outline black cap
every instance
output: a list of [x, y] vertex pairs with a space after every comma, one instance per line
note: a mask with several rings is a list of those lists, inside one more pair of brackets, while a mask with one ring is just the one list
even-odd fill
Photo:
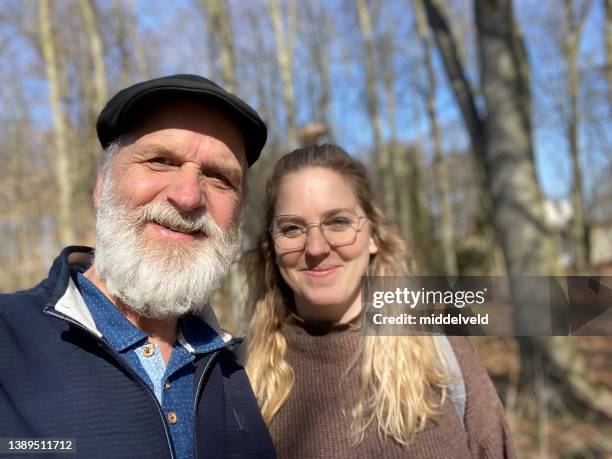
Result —
[[265, 144], [267, 137], [267, 127], [256, 111], [241, 99], [227, 91], [212, 81], [197, 75], [179, 74], [158, 78], [135, 84], [120, 91], [111, 98], [99, 114], [96, 125], [98, 138], [103, 148], [107, 147], [123, 133], [128, 126], [134, 122], [132, 116], [137, 114], [145, 105], [149, 109], [159, 103], [170, 100], [175, 97], [184, 99], [202, 101], [225, 112], [234, 119], [244, 136], [247, 162], [250, 167], [258, 158]]

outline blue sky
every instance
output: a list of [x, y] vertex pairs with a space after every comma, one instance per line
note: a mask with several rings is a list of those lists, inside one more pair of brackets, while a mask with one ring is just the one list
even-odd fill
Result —
[[[567, 196], [570, 184], [570, 167], [565, 139], [562, 131], [560, 114], [554, 107], [552, 94], [562, 86], [563, 66], [546, 21], [548, 12], [533, 0], [516, 1], [516, 12], [524, 32], [531, 65], [534, 100], [534, 140], [537, 173], [546, 196], [558, 198]], [[349, 151], [358, 154], [372, 148], [373, 140], [365, 100], [363, 51], [354, 14], [334, 14], [345, 10], [346, 2], [335, 0], [325, 4], [336, 30], [327, 50], [332, 58], [332, 123], [336, 129], [336, 141]], [[160, 0], [136, 1], [138, 26], [149, 56], [154, 60], [154, 73], [181, 72], [206, 73], [211, 69], [206, 63], [205, 22], [200, 14], [194, 11], [192, 0], [175, 1], [172, 8]], [[609, 162], [611, 109], [596, 94], [605, 95], [605, 86], [598, 82], [593, 70], [603, 64], [603, 14], [601, 2], [594, 2], [583, 35], [580, 64], [589, 79], [590, 94], [584, 94], [582, 99], [591, 101], [585, 111], [601, 125], [596, 128], [581, 129], [580, 136], [587, 191], [594, 186], [595, 171]], [[400, 140], [411, 143], [421, 139], [428, 149], [428, 126], [424, 117], [422, 100], [408, 83], [414, 76], [414, 60], [419, 53], [406, 45], [414, 33], [408, 1], [388, 2], [381, 9], [383, 27], [392, 27], [398, 44], [392, 62], [396, 79], [397, 123]], [[46, 86], [40, 66], [40, 60], [29, 41], [15, 33], [15, 29], [4, 27], [0, 36], [13, 65], [3, 66], [2, 75], [18, 81], [17, 88], [4, 88], [5, 100], [14, 98], [10, 91], [17, 89], [28, 103], [31, 117], [41, 126], [49, 125], [50, 115], [46, 97]], [[437, 109], [443, 131], [444, 150], [466, 149], [469, 144], [454, 98], [446, 83], [441, 63], [435, 56], [439, 87]], [[253, 37], [245, 36], [248, 26], [241, 30], [243, 18], [237, 18], [234, 11], [234, 30], [238, 29], [237, 43], [265, 48], [273, 52], [273, 42], [270, 35], [264, 43], [249, 44]], [[473, 81], [476, 75], [474, 38], [469, 28], [466, 34], [470, 75]], [[302, 98], [298, 101], [299, 121], [306, 121], [308, 116], [307, 105]], [[296, 61], [294, 77], [298, 82], [310, 70]], [[279, 75], [272, 68], [265, 77], [268, 85], [277, 87]], [[246, 99], [255, 100], [250, 94], [254, 81], [240, 81]], [[113, 76], [113, 54], [108, 65], [111, 85], [116, 86]], [[298, 83], [298, 97], [309, 97]], [[385, 115], [384, 97], [381, 90], [381, 107]], [[281, 99], [277, 110], [282, 116]], [[465, 17], [469, 22], [469, 8]], [[32, 77], [32, 69], [39, 69]], [[385, 132], [390, 131], [385, 121]], [[266, 21], [262, 8], [262, 21]]]

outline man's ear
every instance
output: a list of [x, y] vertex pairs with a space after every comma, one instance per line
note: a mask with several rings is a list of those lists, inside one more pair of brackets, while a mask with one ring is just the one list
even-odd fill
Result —
[[93, 199], [94, 207], [97, 208], [102, 191], [104, 176], [103, 178], [103, 173], [100, 169], [97, 174], [96, 182], [93, 191], [93, 195], [92, 193]]

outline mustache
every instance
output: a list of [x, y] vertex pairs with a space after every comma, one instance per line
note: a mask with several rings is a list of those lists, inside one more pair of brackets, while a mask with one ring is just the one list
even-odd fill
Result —
[[133, 216], [137, 223], [152, 222], [177, 231], [188, 233], [201, 233], [206, 236], [216, 235], [218, 230], [211, 216], [202, 210], [196, 210], [185, 212], [179, 211], [169, 203], [165, 202], [156, 202], [140, 206], [134, 210]]

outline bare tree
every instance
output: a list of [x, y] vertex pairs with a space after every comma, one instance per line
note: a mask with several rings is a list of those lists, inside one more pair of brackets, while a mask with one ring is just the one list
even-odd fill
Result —
[[[531, 274], [552, 274], [554, 270], [547, 252], [542, 252], [550, 243], [542, 223], [542, 206], [534, 170], [529, 117], [530, 100], [524, 73], [525, 62], [518, 60], [523, 53], [517, 50], [517, 38], [514, 24], [507, 19], [512, 18], [510, 5], [506, 0], [487, 9], [477, 1], [476, 6], [480, 45], [482, 82], [488, 108], [488, 118], [484, 118], [477, 110], [474, 96], [458, 53], [456, 44], [443, 11], [435, 0], [424, 0], [426, 14], [451, 85], [464, 119], [476, 157], [484, 166], [487, 188], [493, 204], [493, 218], [495, 230], [502, 244], [507, 270], [510, 275]], [[522, 355], [525, 360], [531, 349], [529, 341], [521, 341]], [[528, 319], [517, 316], [517, 328], [529, 327]], [[517, 287], [515, 299], [520, 299], [521, 293]], [[483, 16], [491, 15], [488, 26]], [[528, 380], [531, 375], [523, 374], [524, 380]], [[527, 365], [523, 365], [521, 370], [528, 369]]]
[[[514, 21], [511, 0], [500, 0], [493, 4], [485, 0], [475, 0], [476, 18], [481, 65], [481, 78], [487, 111], [487, 117], [481, 117], [470, 94], [464, 72], [457, 59], [453, 40], [442, 12], [432, 0], [425, 0], [427, 15], [456, 95], [474, 143], [481, 144], [476, 149], [485, 164], [488, 188], [494, 205], [494, 224], [502, 244], [508, 272], [511, 276], [530, 275], [553, 275], [559, 273], [552, 242], [542, 219], [542, 202], [535, 175], [532, 147], [530, 112], [531, 108], [527, 61], [518, 27]], [[521, 378], [524, 384], [533, 383], [534, 376], [531, 360], [534, 345], [543, 350], [547, 360], [564, 378], [576, 397], [595, 409], [609, 416], [612, 412], [612, 400], [609, 393], [598, 388], [586, 379], [580, 369], [584, 364], [584, 359], [578, 351], [572, 338], [554, 337], [547, 339], [519, 339], [521, 358]], [[511, 293], [514, 304], [541, 306], [548, 302], [532, 289], [525, 289], [511, 281]], [[532, 325], [528, 323], [533, 312], [527, 316], [519, 313], [515, 317], [515, 327], [520, 335], [529, 335]]]
[[436, 77], [431, 59], [432, 45], [430, 35], [427, 29], [424, 7], [421, 0], [413, 0], [414, 9], [417, 25], [417, 30], [423, 49], [423, 59], [426, 72], [426, 80], [424, 84], [424, 95], [427, 114], [431, 130], [434, 152], [434, 175], [440, 215], [439, 219], [445, 274], [450, 275], [456, 275], [458, 271], [455, 251], [453, 222], [448, 198], [449, 194], [449, 184], [448, 173], [442, 150], [441, 140], [435, 106], [437, 91]]
[[[366, 69], [366, 80], [368, 99], [368, 109], [375, 139], [379, 139], [381, 150], [376, 150], [375, 163], [378, 181], [381, 185], [383, 201], [389, 218], [393, 218], [403, 236], [412, 241], [415, 251], [428, 245], [422, 240], [423, 212], [426, 201], [424, 187], [415, 185], [420, 179], [422, 172], [421, 151], [419, 146], [414, 148], [401, 145], [398, 132], [396, 85], [398, 78], [394, 63], [398, 54], [396, 32], [395, 27], [389, 26], [376, 37], [370, 36], [366, 41], [371, 43], [371, 52], [366, 45], [366, 56], [371, 53], [374, 64], [372, 73], [382, 86], [387, 123], [389, 130], [389, 140], [384, 142], [381, 130], [383, 110], [378, 102], [377, 80], [372, 86]], [[362, 21], [367, 27], [363, 31], [370, 35], [372, 26], [367, 23], [379, 22], [382, 15], [379, 10], [384, 6], [384, 2], [378, 2], [365, 12], [370, 17]], [[372, 109], [378, 112], [378, 121], [372, 117]], [[369, 104], [369, 97], [374, 97], [375, 107]], [[405, 198], [413, 195], [414, 201]], [[390, 14], [387, 8], [382, 13]], [[370, 67], [370, 61], [366, 60], [366, 65]], [[410, 181], [418, 178], [416, 182]], [[387, 168], [384, 162], [388, 162]]]
[[[486, 10], [480, 2], [476, 3], [479, 19], [484, 14], [491, 14], [490, 20], [500, 20], [499, 29], [496, 34], [493, 24], [487, 25], [484, 20], [480, 23], [479, 34], [481, 49], [482, 82], [488, 109], [486, 119], [477, 109], [473, 92], [468, 82], [446, 19], [434, 0], [425, 0], [426, 13], [454, 93], [457, 99], [477, 157], [485, 166], [488, 188], [494, 204], [494, 217], [495, 227], [501, 238], [509, 274], [515, 275], [529, 273], [551, 273], [556, 271], [548, 234], [542, 222], [541, 194], [535, 177], [531, 139], [529, 111], [531, 106], [526, 70], [526, 61], [515, 24], [509, 25], [508, 17], [512, 17], [508, 1], [500, 2]], [[500, 11], [509, 15], [502, 19]]]
[[[10, 100], [3, 100], [3, 107], [9, 109], [2, 118], [2, 148], [0, 148], [0, 160], [6, 166], [0, 177], [0, 248], [0, 265], [3, 271], [0, 277], [0, 291], [9, 291], [18, 288], [25, 288], [38, 280], [43, 273], [40, 267], [42, 259], [40, 243], [41, 221], [50, 215], [54, 205], [49, 198], [50, 194], [44, 192], [54, 185], [52, 176], [45, 169], [33, 174], [31, 168], [32, 159], [40, 156], [38, 151], [34, 156], [29, 141], [37, 128], [28, 114], [28, 108], [21, 92], [15, 91]], [[11, 266], [19, 266], [18, 270], [5, 269]]]
[[398, 190], [398, 196], [402, 196], [402, 201], [406, 202], [407, 208], [403, 209], [404, 203], [400, 202], [400, 212], [408, 212], [409, 229], [407, 233], [410, 239], [414, 257], [421, 272], [425, 274], [434, 274], [440, 270], [437, 258], [437, 252], [434, 248], [436, 243], [433, 236], [434, 231], [427, 190], [427, 183], [428, 177], [425, 172], [422, 143], [418, 140], [415, 144], [410, 146], [403, 151], [403, 160], [406, 164], [406, 174]]
[[70, 168], [70, 156], [68, 136], [68, 129], [61, 103], [60, 87], [61, 88], [59, 65], [56, 48], [55, 35], [52, 29], [52, 24], [50, 0], [41, 0], [38, 4], [39, 25], [40, 33], [40, 45], [45, 63], [49, 92], [49, 101], [53, 115], [54, 143], [56, 159], [55, 166], [55, 177], [58, 188], [58, 216], [57, 223], [59, 238], [62, 245], [74, 244], [74, 236], [72, 212], [73, 183]]
[[[495, 229], [501, 240], [509, 276], [534, 275], [549, 275], [559, 273], [551, 237], [544, 223], [541, 193], [536, 179], [532, 147], [531, 116], [531, 99], [527, 61], [518, 27], [514, 21], [511, 0], [506, 0], [490, 6], [485, 0], [475, 2], [481, 65], [481, 78], [487, 113], [484, 124], [483, 140], [488, 187], [492, 197]], [[529, 304], [543, 311], [541, 321], [545, 320], [547, 303], [542, 293], [521, 285], [515, 277], [510, 277], [510, 286], [513, 303], [517, 306], [514, 319], [515, 333], [519, 336], [538, 334], [531, 331], [539, 325], [532, 320], [534, 310], [520, 307]], [[534, 378], [533, 369], [530, 365], [533, 348], [533, 341], [521, 339], [520, 344], [522, 359], [522, 385], [532, 384]], [[562, 344], [566, 344], [564, 351], [576, 355], [575, 348], [569, 340], [556, 344], [555, 352], [561, 352]], [[551, 342], [544, 342], [543, 346], [549, 346]]]
[[114, 0], [113, 7], [113, 13], [116, 20], [116, 30], [115, 34], [116, 42], [120, 55], [120, 70], [121, 86], [124, 87], [132, 83], [134, 78], [144, 79], [149, 79], [151, 74], [145, 53], [141, 37], [138, 31], [138, 23], [136, 13], [136, 0]]
[[383, 205], [387, 215], [394, 215], [395, 203], [395, 199], [393, 187], [394, 182], [391, 175], [391, 158], [388, 144], [383, 140], [382, 125], [382, 117], [378, 99], [377, 86], [376, 66], [374, 54], [375, 45], [373, 36], [371, 15], [367, 4], [367, 0], [357, 0], [357, 9], [358, 19], [361, 35], [366, 48], [366, 86], [369, 116], [371, 121], [376, 152], [376, 160], [378, 176], [382, 189]]
[[581, 33], [590, 5], [590, 0], [583, 1], [578, 8], [576, 3], [571, 0], [564, 0], [563, 7], [565, 27], [562, 46], [563, 53], [566, 61], [567, 70], [566, 74], [569, 100], [569, 112], [565, 121], [573, 174], [572, 193], [573, 216], [571, 226], [571, 233], [574, 268], [579, 272], [583, 272], [588, 263], [583, 208], [584, 201], [583, 194], [583, 183], [581, 163], [581, 156], [579, 146], [579, 93], [581, 77], [578, 65], [578, 54]]
[[115, 31], [116, 45], [120, 54], [120, 78], [121, 86], [125, 87], [130, 84], [132, 77], [132, 59], [130, 55], [128, 46], [129, 42], [129, 33], [130, 21], [122, 0], [114, 0], [113, 6], [114, 10], [113, 12], [116, 19], [116, 33]]
[[202, 7], [206, 14], [207, 22], [211, 41], [215, 41], [218, 47], [220, 64], [221, 64], [221, 75], [225, 88], [232, 93], [236, 90], [236, 62], [231, 22], [226, 0], [200, 0]]
[[549, 274], [557, 272], [556, 263], [549, 233], [543, 222], [542, 196], [536, 179], [533, 157], [531, 125], [531, 99], [527, 62], [521, 37], [513, 17], [511, 1], [499, 1], [495, 6], [481, 0], [475, 2], [481, 61], [481, 78], [487, 110], [484, 126], [483, 138], [486, 170], [490, 193], [493, 197], [495, 225], [503, 246], [509, 274], [516, 275], [531, 273]]
[[612, 100], [612, 0], [603, 0], [604, 4], [605, 12], [606, 16], [605, 23], [605, 34], [606, 70], [608, 85], [608, 97], [611, 102]]
[[151, 72], [145, 51], [142, 39], [138, 31], [138, 27], [134, 12], [136, 9], [136, 0], [128, 0], [128, 16], [131, 20], [128, 27], [128, 34], [130, 42], [133, 46], [133, 53], [139, 78], [144, 79], [150, 78]]
[[93, 109], [97, 112], [102, 109], [108, 98], [108, 91], [106, 67], [104, 59], [104, 47], [98, 26], [97, 15], [94, 3], [90, 0], [84, 0], [78, 2], [83, 20], [85, 34], [89, 44], [90, 55], [93, 71], [94, 92]]
[[287, 136], [289, 149], [294, 149], [297, 145], [297, 121], [294, 84], [293, 79], [293, 61], [294, 35], [297, 29], [297, 10], [295, 0], [288, 0], [288, 20], [287, 33], [285, 33], [280, 3], [279, 0], [268, 0], [268, 9], [273, 28], [275, 38], [277, 54], [277, 60], [283, 84], [283, 96], [285, 111]]
[[[99, 26], [98, 13], [92, 0], [85, 0], [78, 2], [82, 20], [83, 32], [87, 45], [87, 55], [78, 60], [81, 68], [81, 83], [85, 89], [84, 97], [78, 101], [86, 114], [82, 131], [82, 135], [78, 142], [79, 155], [73, 159], [78, 160], [78, 169], [80, 173], [74, 175], [74, 185], [77, 195], [77, 203], [80, 199], [79, 212], [93, 221], [90, 202], [90, 192], [95, 181], [96, 165], [99, 155], [99, 146], [96, 139], [95, 130], [95, 121], [98, 114], [108, 99], [108, 93], [107, 70], [105, 62], [105, 48]], [[90, 229], [93, 225], [81, 225], [81, 229]], [[76, 207], [75, 202], [72, 207]]]
[[467, 78], [465, 67], [466, 53], [461, 40], [456, 39], [453, 30], [461, 31], [461, 27], [453, 26], [446, 18], [441, 2], [437, 0], [427, 0], [422, 2], [425, 8], [427, 19], [432, 30], [437, 47], [441, 55], [443, 64], [451, 87], [456, 99], [470, 138], [472, 151], [476, 159], [476, 165], [475, 176], [482, 191], [479, 196], [480, 205], [483, 216], [482, 232], [493, 272], [499, 275], [503, 273], [504, 269], [501, 259], [498, 237], [493, 224], [493, 206], [486, 179], [487, 175], [485, 168], [484, 131], [483, 121], [476, 107], [476, 96]]
[[[221, 67], [221, 75], [223, 83], [226, 89], [231, 92], [237, 92], [236, 80], [236, 59], [231, 22], [226, 0], [200, 0], [206, 16], [210, 41], [217, 51]], [[244, 301], [241, 294], [241, 286], [244, 280], [237, 263], [234, 262], [224, 283], [224, 289], [229, 300], [229, 307], [222, 310], [223, 316], [231, 315], [225, 318], [225, 323], [231, 323], [233, 328], [242, 329], [244, 325], [241, 320], [242, 316], [241, 312]]]
[[318, 2], [310, 1], [299, 4], [304, 10], [303, 19], [301, 22], [302, 26], [307, 29], [308, 33], [304, 34], [308, 41], [308, 50], [311, 62], [315, 70], [311, 76], [309, 71], [307, 75], [318, 80], [318, 95], [313, 112], [313, 121], [321, 123], [327, 127], [324, 136], [331, 140], [334, 136], [331, 128], [330, 107], [332, 96], [330, 51], [331, 29], [330, 20], [324, 7], [324, 2]]

